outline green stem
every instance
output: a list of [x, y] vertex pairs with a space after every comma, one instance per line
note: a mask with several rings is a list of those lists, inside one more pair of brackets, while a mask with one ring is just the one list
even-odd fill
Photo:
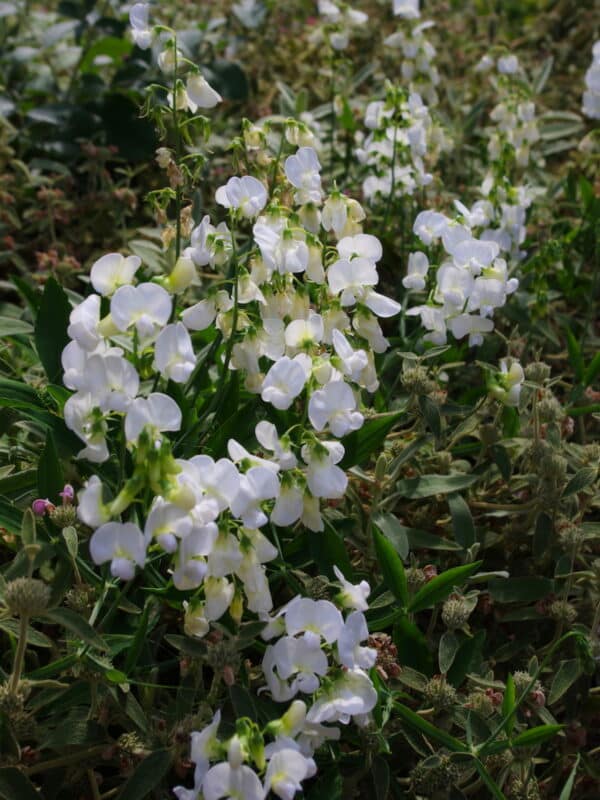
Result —
[[29, 617], [25, 615], [21, 615], [19, 625], [19, 632], [12, 672], [9, 685], [9, 692], [15, 695], [19, 685], [23, 667], [26, 649], [27, 639], [27, 632]]

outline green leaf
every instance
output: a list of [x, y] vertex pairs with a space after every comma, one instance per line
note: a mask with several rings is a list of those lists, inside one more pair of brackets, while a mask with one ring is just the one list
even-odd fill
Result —
[[387, 761], [382, 756], [378, 755], [373, 761], [371, 768], [371, 773], [373, 780], [376, 800], [387, 800], [389, 794], [390, 782], [390, 769]]
[[562, 496], [564, 498], [579, 493], [596, 481], [598, 474], [597, 468], [593, 467], [583, 467], [572, 477], [563, 491]]
[[418, 529], [405, 527], [411, 551], [422, 549], [438, 550], [443, 551], [457, 551], [461, 550], [461, 546], [456, 542]]
[[21, 532], [22, 518], [22, 512], [9, 500], [5, 497], [0, 496], [0, 527], [6, 528], [12, 534], [19, 536]]
[[477, 759], [475, 759], [475, 766], [483, 782], [490, 792], [492, 797], [496, 800], [506, 800], [506, 797], [493, 779], [489, 774], [483, 763]]
[[0, 768], [0, 797], [6, 800], [43, 800], [43, 796], [38, 793], [34, 786], [24, 774], [18, 769], [14, 767]]
[[559, 800], [570, 800], [575, 781], [576, 775], [580, 760], [580, 754], [578, 754], [573, 767], [569, 776], [563, 788], [559, 797]]
[[45, 287], [35, 325], [35, 340], [37, 351], [50, 383], [60, 383], [62, 374], [61, 355], [64, 348], [69, 342], [67, 331], [71, 309], [71, 305], [64, 290], [54, 278], [49, 278]]
[[14, 494], [21, 496], [33, 490], [36, 487], [37, 469], [28, 469], [17, 473], [11, 473], [0, 480], [0, 493], [8, 495]]
[[309, 534], [308, 539], [311, 556], [317, 565], [321, 574], [325, 575], [332, 579], [336, 579], [332, 567], [337, 566], [348, 579], [352, 579], [353, 570], [343, 539], [331, 524], [327, 522], [324, 530], [317, 534]]
[[375, 418], [366, 420], [365, 424], [358, 430], [351, 433], [342, 439], [342, 443], [345, 449], [345, 455], [339, 466], [346, 470], [352, 467], [365, 463], [370, 456], [381, 449], [387, 435], [397, 421], [403, 417], [405, 413], [404, 410], [380, 415]]
[[456, 586], [462, 585], [470, 576], [476, 572], [482, 562], [479, 561], [468, 564], [452, 568], [437, 576], [419, 589], [412, 599], [409, 605], [409, 612], [415, 613], [432, 607], [447, 598]]
[[567, 345], [569, 354], [569, 362], [573, 369], [576, 378], [579, 383], [583, 382], [585, 367], [580, 343], [570, 329], [571, 328], [566, 328]]
[[511, 734], [515, 723], [516, 690], [513, 676], [509, 673], [507, 677], [502, 704], [502, 716], [504, 720], [503, 726], [508, 738]]
[[36, 520], [32, 509], [29, 508], [24, 511], [20, 534], [22, 543], [24, 546], [31, 545], [36, 543]]
[[551, 517], [544, 512], [540, 512], [536, 520], [533, 541], [533, 551], [535, 556], [539, 558], [545, 554], [550, 543], [553, 531], [553, 522]]
[[379, 564], [385, 583], [401, 604], [404, 609], [408, 605], [408, 590], [406, 576], [403, 563], [392, 544], [375, 528], [373, 533], [375, 548]]
[[583, 383], [586, 388], [592, 385], [600, 372], [600, 351], [595, 354], [595, 355], [587, 367], [584, 374]]
[[551, 705], [561, 698], [565, 693], [582, 674], [582, 666], [579, 660], [566, 660], [561, 662], [552, 682], [547, 703]]
[[445, 731], [436, 727], [419, 715], [400, 703], [394, 703], [394, 709], [401, 720], [430, 739], [441, 743], [452, 752], [467, 752], [467, 747], [462, 742], [449, 734]]
[[373, 516], [373, 523], [382, 534], [393, 544], [395, 549], [402, 559], [406, 559], [409, 552], [409, 544], [405, 526], [403, 526], [393, 514], [385, 511], [377, 511]]
[[475, 528], [472, 516], [468, 504], [460, 494], [451, 494], [448, 498], [448, 502], [452, 519], [452, 524], [454, 536], [457, 542], [466, 550], [475, 542]]
[[18, 335], [26, 335], [32, 333], [34, 329], [31, 324], [16, 318], [0, 316], [0, 338]]
[[38, 464], [37, 477], [38, 491], [41, 498], [48, 498], [53, 502], [57, 504], [59, 501], [59, 493], [64, 489], [64, 477], [61, 464], [59, 460], [53, 436], [51, 431], [47, 431], [45, 445], [40, 456]]
[[402, 666], [405, 674], [410, 668], [429, 677], [433, 674], [433, 658], [426, 638], [416, 624], [404, 616], [395, 622], [393, 630], [393, 639], [398, 651], [398, 661]]
[[72, 526], [67, 527], [62, 529], [62, 535], [69, 553], [74, 562], [76, 560], [78, 552], [78, 536], [76, 528]]
[[[54, 647], [54, 644], [51, 639], [36, 630], [30, 626], [28, 626], [26, 636], [28, 644], [32, 646], [50, 649]], [[13, 619], [0, 619], [0, 628], [16, 638], [19, 636], [19, 623]]]
[[402, 497], [410, 499], [419, 499], [433, 496], [439, 494], [446, 494], [463, 490], [471, 486], [480, 479], [480, 475], [471, 475], [455, 474], [453, 475], [430, 475], [406, 479], [399, 481], [396, 486], [396, 492]]
[[457, 635], [451, 631], [445, 631], [440, 638], [438, 654], [440, 672], [446, 674], [452, 665], [456, 656], [460, 645], [460, 641]]
[[554, 724], [547, 724], [535, 727], [521, 733], [512, 740], [513, 747], [534, 747], [553, 737], [563, 729], [564, 725]]
[[154, 602], [153, 598], [149, 595], [146, 599], [142, 613], [136, 623], [136, 631], [131, 644], [128, 649], [127, 656], [125, 661], [124, 670], [126, 674], [131, 674], [132, 670], [137, 666], [138, 661], [146, 640], [148, 629], [150, 611]]
[[485, 631], [480, 630], [472, 637], [466, 638], [461, 645], [454, 659], [452, 666], [449, 671], [447, 677], [448, 682], [457, 688], [461, 686], [468, 673], [473, 671], [473, 666], [477, 658], [481, 658], [481, 653], [486, 636]]
[[491, 597], [496, 601], [501, 603], [522, 602], [534, 602], [550, 594], [554, 589], [554, 582], [548, 578], [532, 576], [530, 577], [502, 578], [495, 578], [490, 580], [488, 586]]
[[85, 643], [102, 650], [107, 650], [107, 644], [97, 632], [80, 615], [69, 609], [63, 608], [55, 608], [45, 612], [42, 617], [56, 624], [61, 625]]
[[129, 779], [125, 783], [117, 796], [117, 800], [146, 800], [161, 782], [170, 769], [172, 757], [169, 750], [162, 749], [153, 752], [141, 762]]
[[442, 430], [442, 421], [438, 405], [427, 396], [420, 396], [418, 399], [419, 407], [427, 425], [437, 439], [440, 438]]
[[233, 684], [229, 689], [229, 696], [237, 718], [246, 717], [258, 723], [258, 713], [252, 696], [245, 687], [238, 684]]
[[90, 48], [86, 51], [83, 59], [79, 66], [79, 71], [84, 72], [93, 71], [99, 68], [93, 63], [98, 56], [102, 56], [110, 58], [114, 62], [119, 63], [126, 56], [130, 54], [133, 48], [133, 44], [126, 39], [108, 36], [95, 41]]

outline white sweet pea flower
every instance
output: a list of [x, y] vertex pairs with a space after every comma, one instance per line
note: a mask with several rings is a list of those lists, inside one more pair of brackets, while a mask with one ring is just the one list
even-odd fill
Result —
[[307, 713], [307, 722], [318, 723], [336, 721], [346, 725], [353, 716], [361, 716], [370, 712], [374, 708], [377, 701], [377, 692], [367, 674], [362, 669], [348, 669], [343, 672], [323, 690]]
[[300, 633], [310, 633], [330, 644], [337, 641], [343, 626], [343, 619], [339, 610], [330, 602], [326, 600], [320, 600], [316, 601], [309, 598], [300, 598], [288, 606], [285, 616], [286, 631], [289, 637], [293, 637]]
[[157, 337], [155, 344], [154, 368], [158, 370], [162, 376], [178, 383], [184, 383], [190, 376], [196, 364], [196, 360], [190, 336], [186, 328], [182, 323], [178, 322], [166, 326]]
[[407, 275], [403, 278], [402, 283], [405, 288], [420, 291], [425, 289], [426, 283], [425, 279], [429, 268], [429, 262], [425, 253], [418, 251], [409, 254]]
[[187, 511], [174, 504], [168, 503], [161, 499], [157, 499], [153, 505], [145, 524], [144, 531], [147, 541], [155, 539], [165, 552], [173, 553], [177, 550], [178, 540], [184, 538], [190, 531], [193, 523]]
[[286, 470], [293, 469], [297, 464], [297, 459], [291, 450], [289, 442], [284, 439], [279, 439], [276, 427], [271, 423], [265, 420], [261, 420], [255, 427], [255, 435], [259, 444], [267, 450], [273, 452], [275, 458], [281, 469]]
[[237, 494], [233, 499], [230, 507], [233, 515], [241, 519], [244, 525], [249, 528], [260, 528], [268, 522], [268, 518], [261, 508], [261, 502], [277, 497], [279, 490], [279, 482], [277, 476], [272, 470], [261, 467], [251, 467], [246, 474], [242, 475], [240, 481], [240, 488]]
[[235, 177], [230, 178], [224, 186], [218, 188], [215, 195], [216, 202], [225, 207], [239, 210], [241, 215], [246, 218], [252, 219], [258, 216], [267, 203], [268, 197], [265, 187], [259, 180], [251, 176], [245, 176], [241, 178]]
[[189, 463], [194, 467], [196, 484], [202, 493], [202, 497], [198, 504], [209, 509], [210, 518], [214, 519], [230, 505], [239, 490], [240, 482], [240, 475], [233, 462], [225, 458], [221, 458], [215, 462], [212, 458], [206, 455], [199, 455], [191, 458]]
[[[198, 638], [203, 638], [210, 631], [210, 624], [204, 615], [204, 605], [198, 601], [191, 602], [183, 601], [184, 617], [184, 631], [187, 636]], [[182, 787], [175, 787], [173, 791], [180, 800], [187, 800], [188, 796], [186, 793], [192, 790], [187, 790]], [[196, 800], [196, 796], [191, 794], [191, 800]], [[208, 770], [208, 762], [206, 767]]]
[[149, 25], [149, 11], [150, 5], [147, 3], [136, 3], [131, 8], [129, 14], [130, 23], [132, 28], [132, 34], [135, 44], [141, 49], [147, 49], [152, 45], [153, 32]]
[[276, 408], [282, 410], [288, 409], [294, 400], [303, 390], [309, 373], [305, 354], [299, 354], [292, 359], [285, 355], [274, 363], [265, 377], [262, 385], [261, 396], [263, 401], [271, 403]]
[[366, 611], [368, 607], [367, 599], [370, 594], [370, 587], [368, 582], [364, 580], [356, 585], [348, 581], [338, 567], [334, 565], [333, 570], [341, 586], [341, 590], [337, 596], [337, 601], [345, 608], [350, 608], [357, 611]]
[[230, 258], [232, 251], [232, 242], [231, 233], [227, 225], [223, 220], [216, 228], [210, 222], [210, 218], [206, 214], [199, 225], [194, 228], [191, 235], [191, 246], [185, 250], [184, 254], [190, 257], [197, 266], [205, 266], [209, 264], [213, 267], [223, 266]]
[[270, 759], [265, 777], [264, 789], [267, 794], [270, 790], [282, 800], [292, 800], [296, 793], [302, 791], [301, 782], [315, 774], [316, 768], [313, 760], [302, 755], [296, 748], [284, 747], [276, 752]]
[[342, 369], [344, 373], [357, 383], [361, 383], [361, 377], [363, 373], [369, 366], [369, 360], [366, 351], [362, 349], [355, 350], [341, 331], [334, 329], [332, 332], [332, 341], [334, 349], [337, 355], [342, 362]]
[[321, 497], [330, 499], [343, 498], [347, 487], [348, 479], [345, 471], [335, 465], [342, 460], [345, 451], [340, 442], [320, 442], [313, 446], [304, 445], [301, 452], [303, 459], [307, 465], [306, 476], [308, 487], [315, 498]]
[[210, 326], [214, 321], [218, 314], [225, 313], [233, 308], [233, 301], [229, 295], [225, 290], [221, 290], [205, 299], [186, 309], [182, 315], [182, 322], [188, 329], [193, 331], [204, 330]]
[[359, 611], [354, 611], [347, 618], [337, 640], [337, 650], [340, 663], [348, 669], [360, 668], [369, 669], [374, 665], [377, 658], [377, 651], [373, 648], [361, 646], [361, 642], [366, 641], [369, 634], [366, 620], [363, 613]]
[[289, 482], [283, 475], [280, 491], [270, 516], [271, 523], [281, 527], [291, 526], [301, 518], [304, 512], [304, 491], [294, 482]]
[[400, 304], [393, 300], [375, 292], [372, 287], [376, 285], [379, 280], [374, 262], [360, 257], [349, 260], [340, 259], [330, 266], [327, 272], [327, 278], [330, 289], [334, 295], [341, 294], [340, 301], [343, 307], [353, 306], [356, 302], [363, 304], [379, 317], [391, 317], [398, 313], [401, 308]]
[[452, 254], [454, 262], [457, 267], [468, 268], [473, 276], [479, 275], [481, 271], [489, 267], [499, 254], [499, 247], [497, 243], [492, 241], [482, 241], [470, 238], [461, 241], [451, 250], [447, 250]]
[[297, 319], [288, 324], [285, 330], [285, 342], [287, 347], [294, 351], [305, 350], [310, 351], [314, 346], [322, 341], [324, 333], [324, 325], [322, 316], [311, 311], [307, 319]]
[[282, 273], [280, 274], [304, 272], [307, 268], [309, 263], [309, 250], [305, 241], [301, 238], [296, 238], [296, 235], [303, 235], [302, 232], [296, 232], [281, 225], [276, 228], [259, 221], [253, 226], [253, 236], [260, 249], [263, 260], [268, 269]]
[[438, 240], [449, 225], [450, 220], [443, 214], [434, 211], [426, 210], [418, 214], [413, 225], [413, 232], [425, 245], [429, 245]]
[[84, 488], [78, 492], [78, 499], [77, 514], [79, 519], [85, 524], [92, 528], [96, 528], [110, 520], [110, 513], [108, 507], [104, 502], [103, 497], [103, 485], [100, 479], [97, 475], [93, 475], [86, 483]]
[[200, 785], [209, 769], [210, 760], [218, 757], [220, 753], [220, 743], [217, 736], [218, 730], [221, 720], [221, 711], [217, 710], [211, 722], [201, 731], [194, 731], [191, 735], [191, 746], [190, 759], [195, 765], [194, 778], [196, 787]]
[[231, 800], [264, 800], [265, 794], [260, 780], [256, 774], [250, 767], [243, 765], [233, 767], [228, 763], [219, 763], [209, 769], [202, 783], [202, 793], [205, 800], [220, 800], [227, 797]]
[[110, 457], [105, 437], [107, 432], [107, 425], [105, 417], [98, 405], [98, 401], [88, 392], [78, 392], [66, 400], [63, 412], [65, 423], [87, 446], [77, 454], [77, 458], [84, 458], [95, 463], [102, 463]]
[[420, 16], [420, 10], [419, 8], [420, 0], [393, 0], [393, 11], [394, 15], [407, 19], [418, 19]]
[[198, 73], [194, 73], [188, 77], [186, 84], [186, 91], [189, 98], [198, 108], [209, 109], [213, 108], [222, 101], [221, 95], [213, 89], [202, 75]]
[[522, 385], [525, 379], [524, 371], [519, 361], [513, 358], [503, 358], [500, 362], [500, 372], [497, 376], [499, 382], [492, 387], [492, 394], [507, 406], [518, 407], [521, 393]]
[[364, 419], [363, 415], [356, 410], [356, 400], [351, 388], [343, 381], [332, 381], [312, 394], [309, 401], [308, 414], [311, 425], [318, 431], [322, 431], [328, 426], [334, 436], [341, 438], [351, 431], [359, 429], [363, 425]]
[[502, 74], [512, 75], [518, 73], [520, 66], [517, 56], [510, 54], [512, 55], [503, 56], [498, 59], [497, 64], [498, 71]]
[[134, 400], [129, 408], [125, 420], [125, 433], [128, 442], [136, 442], [143, 429], [148, 426], [152, 431], [152, 435], [156, 435], [161, 432], [168, 431], [178, 431], [181, 426], [182, 416], [180, 408], [172, 398], [162, 393], [152, 393], [147, 398], [139, 397]]
[[111, 561], [111, 574], [123, 580], [131, 580], [135, 573], [135, 566], [143, 567], [146, 559], [146, 549], [147, 543], [144, 536], [138, 526], [132, 523], [108, 522], [97, 529], [90, 539], [90, 553], [95, 564], [100, 564]]
[[141, 342], [147, 342], [168, 322], [172, 308], [172, 300], [167, 291], [159, 285], [151, 283], [142, 283], [135, 287], [130, 285], [122, 286], [116, 290], [111, 301], [111, 318], [118, 329], [124, 333], [134, 324]]
[[319, 637], [294, 638], [290, 636], [284, 636], [273, 645], [273, 658], [279, 677], [286, 681], [293, 677], [292, 687], [307, 694], [311, 694], [319, 688], [320, 682], [319, 677], [327, 673], [329, 666], [326, 654], [321, 650]]
[[286, 159], [284, 167], [286, 176], [290, 183], [298, 190], [293, 197], [298, 204], [313, 203], [320, 203], [322, 198], [320, 170], [321, 168], [316, 151], [311, 147], [300, 147], [295, 155], [290, 156]]
[[205, 613], [207, 620], [211, 621], [220, 619], [229, 607], [234, 596], [235, 586], [224, 577], [218, 578], [208, 576], [204, 582], [205, 604]]
[[234, 439], [230, 439], [227, 445], [229, 456], [235, 464], [241, 464], [244, 469], [254, 466], [259, 466], [269, 470], [276, 474], [280, 471], [280, 467], [278, 463], [262, 458], [251, 453], [238, 442]]
[[205, 557], [211, 552], [211, 548], [217, 537], [217, 527], [213, 522], [207, 525], [193, 530], [182, 539], [176, 558], [176, 568], [173, 572], [173, 583], [176, 588], [182, 591], [195, 589], [201, 585], [207, 573], [208, 568]]
[[208, 558], [208, 574], [214, 577], [224, 577], [237, 571], [243, 559], [243, 555], [240, 549], [240, 542], [236, 537], [224, 531], [220, 531], [209, 551]]
[[109, 253], [96, 261], [91, 268], [90, 279], [95, 291], [104, 296], [110, 296], [121, 286], [131, 284], [135, 274], [141, 263], [141, 259], [137, 256], [133, 255], [125, 257], [118, 253]]
[[337, 250], [341, 260], [350, 260], [357, 257], [364, 258], [375, 264], [382, 258], [383, 251], [380, 241], [374, 236], [362, 233], [352, 236], [341, 238], [337, 245]]
[[102, 341], [102, 336], [98, 328], [100, 321], [100, 303], [101, 299], [99, 295], [93, 294], [88, 297], [71, 311], [67, 331], [69, 337], [77, 342], [82, 349], [89, 352], [95, 350]]
[[491, 319], [479, 316], [466, 314], [462, 314], [447, 320], [448, 328], [457, 340], [469, 335], [469, 346], [473, 346], [480, 345], [483, 341], [483, 334], [491, 332], [495, 326]]
[[348, 214], [347, 199], [340, 192], [334, 192], [325, 201], [322, 212], [322, 226], [327, 231], [333, 230], [337, 237], [341, 237], [345, 229], [348, 218]]

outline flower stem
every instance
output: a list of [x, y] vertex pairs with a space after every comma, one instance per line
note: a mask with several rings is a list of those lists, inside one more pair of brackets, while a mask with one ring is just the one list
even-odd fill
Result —
[[19, 632], [17, 646], [15, 654], [12, 672], [9, 685], [9, 693], [15, 694], [19, 685], [25, 657], [27, 638], [27, 631], [29, 619], [28, 615], [21, 615], [19, 625]]

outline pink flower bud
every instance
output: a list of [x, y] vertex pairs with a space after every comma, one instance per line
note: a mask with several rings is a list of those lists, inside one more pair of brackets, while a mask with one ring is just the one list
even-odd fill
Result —
[[62, 499], [63, 505], [72, 504], [75, 494], [73, 487], [69, 484], [66, 484], [63, 489], [64, 490], [58, 494]]
[[34, 513], [38, 516], [44, 516], [48, 512], [53, 510], [55, 506], [47, 499], [38, 498], [32, 502], [32, 509]]

